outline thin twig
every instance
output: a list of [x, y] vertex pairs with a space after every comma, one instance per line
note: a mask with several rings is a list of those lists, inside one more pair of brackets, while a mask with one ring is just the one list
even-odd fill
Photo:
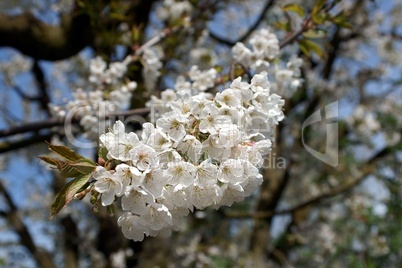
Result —
[[276, 211], [272, 210], [259, 212], [251, 212], [229, 213], [225, 215], [230, 218], [243, 219], [257, 218], [258, 219], [265, 218], [269, 218], [275, 215], [279, 215], [290, 214], [314, 204], [318, 203], [328, 198], [334, 197], [338, 195], [346, 192], [352, 189], [356, 186], [360, 184], [374, 169], [377, 162], [388, 155], [392, 152], [392, 147], [385, 147], [369, 159], [363, 166], [359, 168], [360, 172], [358, 178], [352, 180], [348, 183], [339, 186], [318, 195], [296, 205], [290, 208]]
[[221, 43], [229, 46], [233, 46], [238, 42], [242, 42], [246, 40], [258, 27], [263, 20], [266, 14], [272, 5], [274, 4], [275, 0], [270, 0], [268, 1], [267, 1], [264, 7], [259, 16], [255, 22], [247, 31], [247, 32], [240, 37], [235, 41], [228, 40], [218, 36], [212, 32], [210, 31], [209, 33], [210, 37]]
[[[41, 130], [59, 126], [62, 126], [66, 124], [66, 117], [62, 118], [53, 118], [41, 121], [29, 123], [20, 126], [14, 127], [7, 129], [0, 130], [0, 139], [8, 136], [30, 132], [39, 131]], [[105, 118], [110, 118], [120, 116], [126, 117], [135, 115], [142, 116], [148, 115], [150, 111], [149, 108], [139, 108], [141, 109], [136, 109], [111, 113], [105, 116]], [[74, 116], [70, 122], [75, 124], [79, 122], [79, 118], [74, 118]]]

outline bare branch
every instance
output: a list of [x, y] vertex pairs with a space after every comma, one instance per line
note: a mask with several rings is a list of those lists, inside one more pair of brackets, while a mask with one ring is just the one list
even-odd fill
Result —
[[[289, 44], [293, 43], [300, 35], [307, 31], [311, 29], [315, 26], [310, 15], [308, 17], [304, 19], [301, 25], [300, 29], [290, 34], [290, 35], [280, 42], [280, 48], [282, 48]], [[334, 1], [332, 2], [327, 4], [322, 8], [321, 12], [327, 12], [331, 10], [336, 4], [339, 1]]]
[[360, 184], [375, 168], [375, 164], [385, 157], [389, 155], [392, 151], [392, 147], [385, 147], [373, 156], [361, 167], [359, 169], [360, 175], [356, 178], [350, 178], [349, 182], [334, 188], [309, 199], [294, 206], [288, 209], [280, 210], [276, 211], [271, 209], [269, 210], [251, 213], [228, 213], [226, 216], [230, 218], [246, 219], [253, 218], [269, 218], [275, 215], [292, 214], [299, 210], [301, 210], [311, 205], [319, 203], [324, 200], [345, 193]]
[[19, 149], [38, 143], [46, 141], [50, 141], [51, 137], [55, 134], [51, 133], [50, 134], [46, 134], [42, 135], [37, 134], [27, 138], [27, 137], [19, 139], [20, 140], [12, 141], [0, 142], [0, 154]]
[[256, 30], [261, 23], [269, 9], [274, 4], [275, 0], [270, 0], [266, 2], [266, 3], [258, 18], [257, 18], [255, 22], [247, 31], [247, 32], [240, 37], [235, 41], [232, 41], [218, 36], [212, 32], [210, 31], [209, 33], [210, 37], [221, 43], [229, 46], [233, 46], [238, 42], [242, 42], [246, 40], [252, 33], [252, 32]]
[[[52, 118], [42, 121], [34, 122], [25, 124], [20, 126], [14, 127], [8, 129], [0, 130], [0, 138], [7, 137], [12, 135], [21, 134], [29, 132], [36, 132], [44, 129], [48, 129], [53, 127], [62, 126], [66, 124], [66, 118]], [[111, 113], [105, 117], [107, 118], [118, 117], [120, 116], [125, 117], [136, 115], [143, 116], [147, 115], [151, 111], [147, 108], [139, 108], [141, 109], [136, 109]], [[67, 123], [72, 123], [76, 124], [80, 122], [78, 118], [72, 118], [72, 121]]]
[[92, 42], [92, 32], [89, 17], [85, 14], [77, 12], [62, 17], [62, 23], [58, 26], [48, 25], [38, 19], [30, 13], [24, 13], [16, 16], [0, 14], [0, 47], [5, 46], [16, 48], [24, 54], [32, 57], [35, 59], [40, 59], [53, 61], [68, 58], [76, 54]]
[[35, 60], [33, 65], [32, 68], [32, 73], [33, 73], [36, 80], [36, 83], [40, 93], [38, 102], [39, 101], [41, 105], [42, 110], [44, 111], [50, 116], [49, 104], [50, 100], [47, 90], [47, 83], [46, 83], [44, 74], [42, 69], [39, 65], [37, 60]]

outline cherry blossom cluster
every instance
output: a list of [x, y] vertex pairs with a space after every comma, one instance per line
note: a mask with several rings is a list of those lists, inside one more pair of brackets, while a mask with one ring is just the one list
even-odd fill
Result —
[[137, 88], [137, 83], [133, 81], [127, 81], [123, 78], [127, 70], [127, 64], [123, 62], [112, 62], [108, 67], [106, 63], [101, 57], [97, 57], [91, 60], [89, 68], [90, 69], [89, 82], [89, 90], [85, 90], [81, 88], [76, 89], [73, 93], [73, 100], [69, 101], [65, 106], [57, 106], [55, 105], [50, 107], [55, 116], [65, 117], [68, 111], [71, 115], [80, 119], [80, 124], [83, 128], [87, 137], [96, 140], [99, 136], [99, 120], [104, 119], [106, 115], [114, 111], [122, 110], [127, 108], [133, 92]]
[[280, 50], [279, 41], [275, 34], [271, 33], [266, 29], [262, 29], [257, 31], [250, 40], [249, 43], [252, 47], [252, 49], [246, 48], [248, 47], [244, 44], [238, 41], [232, 49], [234, 59], [247, 67], [257, 71], [266, 69], [270, 66], [269, 62], [278, 57]]
[[162, 67], [161, 57], [162, 58], [164, 57], [162, 49], [158, 46], [153, 46], [155, 47], [145, 48], [142, 54], [141, 61], [143, 66], [142, 75], [143, 73], [144, 82], [145, 86], [148, 91], [152, 91], [155, 87], [157, 80], [160, 76], [160, 71]]
[[257, 72], [264, 70], [268, 70], [269, 75], [272, 77], [271, 89], [285, 97], [289, 97], [293, 94], [294, 90], [301, 86], [303, 80], [301, 77], [301, 71], [300, 69], [303, 64], [303, 60], [295, 55], [292, 55], [287, 63], [285, 68], [281, 68], [279, 64], [271, 65], [279, 56], [280, 48], [278, 39], [275, 34], [266, 29], [260, 29], [253, 34], [252, 38], [250, 38], [249, 42], [251, 49], [247, 47], [244, 43], [238, 42], [235, 45], [232, 49], [233, 59], [252, 71]]
[[239, 202], [254, 192], [262, 182], [262, 176], [257, 169], [263, 165], [263, 156], [272, 149], [272, 131], [275, 125], [284, 118], [282, 107], [284, 103], [280, 96], [271, 93], [267, 73], [263, 72], [253, 76], [250, 83], [241, 81], [241, 76], [234, 80], [229, 87], [219, 92], [215, 96], [205, 91], [214, 87], [214, 78], [217, 72], [213, 69], [202, 71], [195, 66], [188, 72], [192, 82], [185, 81], [183, 77], [179, 78], [174, 88], [162, 92], [161, 99], [155, 98], [151, 101], [151, 108], [163, 110], [154, 123], [144, 123], [141, 137], [132, 132], [126, 133], [123, 122], [117, 121], [110, 131], [100, 136], [101, 146], [107, 150], [107, 162], [115, 165], [98, 166], [92, 177], [96, 180], [93, 188], [100, 194], [100, 200], [103, 206], [110, 206], [117, 197], [121, 197], [121, 208], [125, 213], [118, 218], [118, 224], [127, 238], [140, 242], [145, 236], [155, 236], [161, 233], [168, 233], [179, 228], [181, 219], [194, 210], [210, 207], [230, 206], [235, 202]]
[[191, 14], [193, 7], [189, 1], [164, 0], [162, 4], [162, 5], [157, 8], [156, 13], [159, 19], [163, 21], [171, 21], [173, 22], [178, 19], [188, 14]]

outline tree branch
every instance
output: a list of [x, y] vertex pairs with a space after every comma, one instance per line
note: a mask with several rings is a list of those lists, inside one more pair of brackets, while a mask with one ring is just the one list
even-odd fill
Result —
[[349, 182], [334, 188], [309, 199], [294, 206], [288, 209], [278, 210], [279, 211], [272, 210], [268, 210], [259, 212], [247, 213], [230, 213], [226, 214], [227, 217], [232, 218], [242, 219], [257, 218], [268, 218], [277, 215], [292, 214], [309, 206], [320, 202], [328, 198], [334, 197], [340, 194], [342, 194], [352, 189], [356, 186], [360, 184], [375, 168], [375, 164], [379, 162], [383, 158], [389, 155], [392, 151], [392, 147], [385, 147], [373, 156], [362, 166], [358, 169], [360, 172], [359, 176], [355, 179], [351, 178]]
[[[42, 121], [27, 123], [23, 125], [14, 127], [8, 129], [0, 130], [0, 138], [2, 138], [18, 134], [21, 134], [29, 132], [36, 132], [41, 130], [64, 125], [70, 123], [76, 124], [79, 123], [79, 119], [74, 117], [72, 118], [71, 122], [66, 122], [66, 117], [62, 118], [53, 118]], [[140, 116], [145, 116], [151, 111], [147, 108], [139, 108], [141, 109], [136, 109], [111, 113], [105, 117], [107, 118], [120, 117], [127, 117], [135, 115]]]
[[51, 114], [49, 109], [49, 105], [50, 99], [47, 90], [47, 85], [44, 74], [42, 69], [39, 65], [37, 60], [35, 60], [33, 65], [32, 68], [32, 73], [33, 73], [36, 80], [36, 83], [40, 93], [39, 96], [39, 101], [41, 105], [42, 110], [46, 112], [49, 117]]
[[55, 134], [53, 133], [49, 133], [51, 134], [38, 135], [40, 134], [33, 135], [27, 138], [26, 137], [15, 141], [0, 142], [0, 154], [19, 149], [35, 144], [41, 142], [48, 141], [50, 142], [51, 137]]
[[43, 22], [30, 13], [24, 13], [16, 16], [0, 14], [0, 47], [6, 46], [15, 48], [24, 54], [32, 57], [38, 59], [54, 61], [68, 58], [76, 54], [92, 42], [93, 37], [90, 22], [89, 16], [83, 13], [73, 12], [73, 13], [62, 17], [60, 26], [49, 25]]
[[230, 46], [234, 46], [237, 42], [241, 42], [245, 41], [260, 24], [264, 18], [266, 14], [272, 5], [274, 4], [275, 0], [270, 0], [268, 1], [267, 1], [264, 7], [259, 16], [255, 22], [247, 31], [247, 32], [240, 37], [235, 41], [232, 41], [218, 36], [212, 32], [210, 30], [209, 33], [210, 37], [223, 44]]

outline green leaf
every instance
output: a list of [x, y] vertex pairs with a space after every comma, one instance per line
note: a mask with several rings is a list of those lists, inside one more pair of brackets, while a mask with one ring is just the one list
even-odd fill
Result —
[[49, 216], [49, 221], [53, 219], [53, 218], [59, 211], [65, 207], [70, 203], [74, 196], [89, 180], [91, 176], [91, 174], [85, 174], [87, 175], [83, 175], [79, 176], [71, 181], [65, 185], [57, 195], [55, 200], [51, 207], [50, 218]]
[[303, 36], [307, 38], [322, 38], [326, 37], [326, 32], [322, 30], [312, 29], [310, 30], [306, 31], [308, 32], [303, 33]]
[[87, 174], [92, 173], [96, 166], [96, 164], [92, 161], [88, 159], [84, 158], [79, 160], [74, 163], [69, 164], [69, 166], [75, 169], [83, 174]]
[[284, 6], [281, 9], [284, 11], [289, 11], [297, 13], [299, 16], [304, 17], [305, 17], [305, 11], [303, 7], [299, 5], [295, 4], [288, 4]]
[[123, 14], [115, 13], [111, 13], [109, 16], [109, 17], [120, 21], [124, 21], [128, 20], [128, 17]]
[[60, 171], [60, 175], [67, 178], [71, 177], [75, 177], [79, 176], [83, 174], [87, 174], [92, 173], [96, 166], [96, 163], [95, 163], [89, 159], [85, 158], [81, 158], [76, 161], [72, 162], [45, 156], [38, 156], [38, 158], [45, 162], [54, 166]]
[[57, 159], [45, 156], [37, 156], [38, 158], [47, 163], [51, 165], [57, 166], [57, 163], [55, 163], [59, 160]]
[[73, 178], [82, 175], [82, 173], [78, 170], [71, 166], [72, 163], [61, 161], [59, 161], [58, 164], [58, 168], [60, 171], [60, 175], [66, 178]]
[[298, 41], [300, 45], [300, 50], [301, 48], [302, 52], [308, 56], [310, 55], [310, 51], [313, 52], [322, 58], [325, 56], [324, 52], [321, 46], [312, 40], [303, 39]]
[[107, 151], [106, 147], [100, 147], [98, 151], [98, 155], [99, 157], [105, 159], [103, 160], [107, 160], [107, 155], [108, 151]]
[[48, 142], [48, 146], [50, 150], [67, 160], [72, 161], [76, 161], [80, 159], [81, 159], [85, 158], [72, 150], [65, 146], [59, 145], [53, 145], [49, 143]]
[[319, 13], [314, 15], [313, 14], [312, 18], [314, 22], [314, 23], [319, 25], [324, 23], [325, 22], [327, 18], [327, 14], [325, 13]]
[[334, 23], [343, 28], [347, 28], [351, 29], [353, 28], [352, 24], [348, 22], [346, 17], [342, 15], [339, 15], [335, 17], [331, 17], [329, 20]]
[[311, 14], [312, 18], [315, 14], [319, 13], [324, 6], [327, 2], [329, 0], [318, 0], [313, 8]]
[[299, 45], [300, 49], [302, 52], [304, 54], [308, 57], [310, 57], [310, 53], [308, 49], [304, 44], [299, 42]]

